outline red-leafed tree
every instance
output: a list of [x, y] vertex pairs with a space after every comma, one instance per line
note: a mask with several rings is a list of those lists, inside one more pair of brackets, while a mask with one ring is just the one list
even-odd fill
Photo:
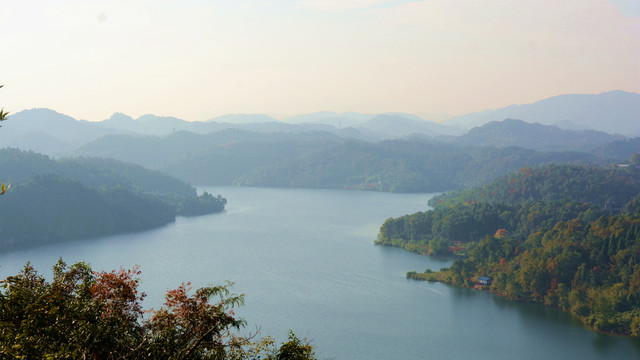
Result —
[[257, 340], [250, 336], [240, 336], [237, 331], [246, 323], [235, 316], [233, 309], [243, 303], [243, 296], [230, 294], [230, 284], [199, 288], [192, 294], [188, 283], [168, 292], [164, 307], [147, 315], [140, 304], [146, 295], [138, 291], [140, 268], [107, 272], [93, 272], [89, 266], [81, 262], [68, 267], [61, 259], [54, 267], [53, 281], [49, 282], [29, 264], [16, 276], [11, 276], [0, 282], [0, 358], [51, 359], [260, 359], [268, 360], [285, 359], [315, 359], [313, 348], [306, 340], [300, 340], [291, 332], [288, 341], [279, 346], [269, 337]]

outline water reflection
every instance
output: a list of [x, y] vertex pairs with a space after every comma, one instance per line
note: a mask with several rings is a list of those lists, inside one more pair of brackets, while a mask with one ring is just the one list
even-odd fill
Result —
[[[539, 340], [541, 334], [545, 334], [546, 339], [550, 342], [562, 341], [569, 344], [574, 343], [577, 351], [588, 353], [588, 348], [596, 352], [586, 356], [598, 355], [592, 358], [614, 358], [621, 353], [620, 349], [626, 345], [633, 349], [633, 353], [640, 355], [640, 340], [632, 338], [595, 332], [582, 323], [578, 318], [567, 312], [535, 303], [511, 300], [479, 290], [464, 288], [451, 287], [450, 293], [455, 303], [464, 306], [475, 305], [479, 311], [486, 313], [491, 318], [509, 319], [508, 315], [495, 316], [499, 313], [515, 312], [520, 320], [517, 324], [507, 322], [503, 325], [509, 326], [513, 332], [521, 332], [524, 337], [535, 341]], [[585, 340], [593, 345], [585, 347]], [[546, 347], [553, 347], [552, 343], [547, 343]]]

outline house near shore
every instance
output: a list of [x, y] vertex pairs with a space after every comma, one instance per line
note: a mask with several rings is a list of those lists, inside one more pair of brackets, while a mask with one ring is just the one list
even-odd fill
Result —
[[483, 285], [491, 285], [492, 279], [491, 277], [481, 276], [479, 277], [478, 278], [478, 282]]

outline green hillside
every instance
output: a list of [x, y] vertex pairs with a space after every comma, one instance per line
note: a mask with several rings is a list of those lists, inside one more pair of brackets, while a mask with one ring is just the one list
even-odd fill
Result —
[[402, 247], [408, 250], [426, 254], [460, 256], [451, 268], [445, 268], [438, 272], [408, 272], [407, 277], [487, 290], [509, 298], [537, 302], [569, 311], [597, 330], [640, 337], [640, 176], [635, 166], [606, 168], [553, 165], [534, 169], [527, 168], [482, 187], [442, 196], [435, 200], [435, 209], [387, 220], [381, 227], [376, 244]]
[[0, 252], [63, 241], [88, 238], [149, 229], [174, 221], [177, 215], [194, 216], [224, 211], [226, 200], [219, 195], [215, 197], [205, 192], [198, 197], [195, 189], [182, 181], [165, 174], [115, 160], [92, 158], [54, 160], [44, 155], [12, 149], [2, 149], [0, 153], [0, 165], [5, 175], [3, 183], [12, 185], [3, 195], [0, 204]]
[[538, 165], [556, 162], [561, 163], [589, 163], [601, 161], [594, 156], [582, 153], [565, 152], [553, 153], [539, 152], [521, 148], [465, 147], [418, 140], [397, 140], [377, 143], [346, 141], [339, 144], [288, 160], [261, 167], [237, 179], [234, 184], [253, 186], [324, 188], [357, 189], [398, 192], [436, 192], [480, 185], [530, 164]]

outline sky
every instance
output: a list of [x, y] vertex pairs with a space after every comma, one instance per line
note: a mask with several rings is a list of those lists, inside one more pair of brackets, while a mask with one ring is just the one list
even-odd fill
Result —
[[29, 108], [49, 108], [78, 119], [100, 121], [119, 111], [135, 118], [144, 114], [172, 116], [191, 121], [202, 121], [230, 113], [265, 113], [279, 118], [320, 111], [376, 113], [401, 112], [420, 114], [426, 119], [433, 114], [457, 115], [516, 104], [525, 104], [565, 93], [595, 94], [615, 90], [640, 92], [640, 0], [426, 0], [422, 1], [378, 0], [219, 0], [215, 1], [193, 0], [3, 0], [0, 23], [0, 107], [13, 113]]

